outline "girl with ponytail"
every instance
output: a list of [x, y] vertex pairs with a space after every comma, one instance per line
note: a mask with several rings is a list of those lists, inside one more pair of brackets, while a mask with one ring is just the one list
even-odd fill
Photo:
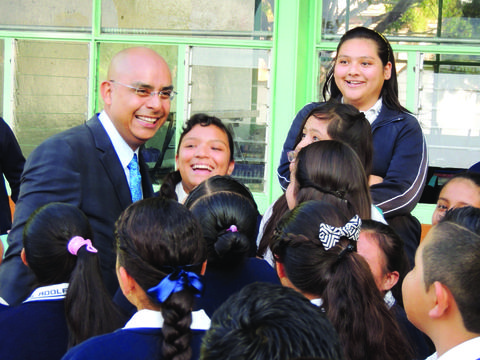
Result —
[[205, 270], [207, 254], [200, 225], [186, 208], [175, 200], [157, 197], [141, 200], [132, 204], [122, 213], [116, 223], [115, 234], [117, 245], [117, 275], [123, 294], [138, 310], [122, 329], [113, 333], [93, 338], [70, 350], [63, 359], [173, 359], [177, 360], [198, 358], [201, 339], [210, 325], [210, 320], [203, 311], [193, 311], [195, 297], [203, 292], [203, 282], [201, 276]]
[[97, 250], [92, 242], [93, 233], [87, 218], [80, 209], [70, 204], [53, 202], [39, 208], [28, 219], [23, 232], [23, 249], [21, 255], [23, 262], [32, 270], [36, 277], [37, 285], [33, 292], [23, 303], [2, 312], [0, 316], [0, 359], [60, 359], [69, 348], [91, 337], [113, 331], [122, 325], [125, 321], [115, 307], [103, 284]]
[[389, 311], [376, 285], [368, 264], [356, 251], [356, 244], [360, 231], [361, 221], [358, 215], [351, 212], [344, 215], [338, 208], [323, 201], [313, 201], [303, 202], [282, 218], [271, 241], [271, 249], [275, 257], [277, 273], [283, 285], [291, 287], [300, 292], [313, 303], [323, 308], [339, 335], [346, 360], [403, 360], [412, 359], [408, 345], [402, 336], [395, 318]]

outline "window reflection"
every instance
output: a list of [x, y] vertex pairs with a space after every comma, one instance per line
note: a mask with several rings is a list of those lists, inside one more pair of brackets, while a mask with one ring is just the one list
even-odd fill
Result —
[[223, 0], [165, 0], [160, 2], [156, 0], [142, 0], [141, 2], [128, 0], [102, 1], [102, 31], [108, 33], [141, 33], [146, 35], [151, 34], [169, 34], [189, 36], [244, 37], [259, 39], [270, 39], [273, 31], [274, 0], [232, 0], [227, 2]]
[[404, 0], [396, 0], [391, 2], [365, 1], [343, 1], [323, 1], [323, 12], [322, 31], [324, 36], [341, 35], [351, 28], [358, 26], [365, 26], [374, 29], [387, 35], [401, 36], [401, 37], [473, 39], [480, 39], [480, 23], [478, 3], [474, 1], [456, 1], [446, 0], [442, 1], [432, 0], [423, 0], [419, 2], [408, 2]]
[[202, 112], [220, 118], [232, 132], [235, 144], [235, 169], [232, 176], [246, 184], [254, 192], [264, 192], [265, 179], [268, 129], [269, 123], [269, 104], [270, 52], [266, 50], [208, 48], [193, 47], [191, 51], [191, 59], [188, 83], [189, 85], [188, 110], [189, 116]]

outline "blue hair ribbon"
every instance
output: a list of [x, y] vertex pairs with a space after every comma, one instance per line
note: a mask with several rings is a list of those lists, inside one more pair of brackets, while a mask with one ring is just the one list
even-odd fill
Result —
[[193, 289], [196, 297], [200, 296], [203, 290], [203, 284], [202, 280], [200, 276], [193, 272], [185, 271], [183, 269], [179, 269], [162, 279], [159, 284], [154, 287], [150, 288], [147, 292], [148, 294], [153, 296], [161, 303], [165, 302], [170, 295], [177, 292], [190, 288]]

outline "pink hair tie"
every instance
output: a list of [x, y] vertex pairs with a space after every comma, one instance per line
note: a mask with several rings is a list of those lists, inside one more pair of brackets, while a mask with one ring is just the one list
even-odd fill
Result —
[[230, 232], [238, 232], [238, 230], [236, 226], [234, 225], [232, 225], [225, 231]]
[[98, 251], [95, 247], [94, 248], [90, 239], [84, 239], [83, 237], [79, 236], [74, 236], [68, 243], [67, 248], [68, 250], [71, 254], [76, 256], [80, 248], [86, 245], [86, 250], [89, 252], [93, 253], [97, 253]]

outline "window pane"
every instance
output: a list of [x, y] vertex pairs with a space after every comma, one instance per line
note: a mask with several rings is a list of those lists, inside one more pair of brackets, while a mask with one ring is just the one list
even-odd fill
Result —
[[92, 0], [44, 0], [40, 1], [22, 0], [16, 0], [14, 1], [2, 1], [0, 16], [0, 29], [28, 29], [32, 28], [36, 30], [50, 30], [61, 31], [64, 27], [69, 31], [74, 29], [78, 31], [91, 31]]
[[[171, 103], [171, 112], [166, 123], [160, 128], [154, 137], [147, 142], [142, 150], [142, 152], [149, 167], [152, 180], [155, 185], [160, 185], [164, 177], [169, 172], [175, 170], [175, 140], [176, 102], [178, 98], [183, 100], [184, 95], [179, 93]], [[108, 67], [112, 56], [122, 49], [138, 45], [132, 44], [100, 43], [99, 56], [98, 76], [99, 82], [96, 87], [99, 88], [101, 82], [107, 78]], [[172, 83], [178, 92], [177, 79], [178, 46], [172, 46], [149, 45], [149, 47], [158, 52], [167, 62], [172, 72]], [[97, 112], [103, 108], [103, 101], [99, 95], [98, 100]]]
[[388, 35], [415, 37], [434, 37], [464, 39], [480, 39], [480, 20], [478, 16], [478, 3], [474, 1], [460, 1], [446, 0], [442, 1], [432, 0], [424, 0], [417, 2], [402, 0], [395, 0], [387, 2], [369, 1], [346, 1], [335, 0], [323, 2], [323, 16], [322, 31], [324, 35], [343, 34], [348, 29], [359, 26], [366, 26]]
[[152, 0], [133, 1], [129, 0], [119, 0], [114, 2], [108, 1], [102, 1], [102, 31], [109, 33], [136, 33], [147, 34], [166, 33], [189, 36], [221, 36], [244, 37], [262, 39], [266, 37], [270, 39], [273, 29], [273, 22], [274, 0], [166, 0], [162, 1]]
[[429, 150], [429, 166], [440, 167], [467, 168], [480, 160], [480, 64], [480, 56], [464, 56], [425, 54], [423, 68], [420, 74], [420, 82], [421, 86], [419, 92], [418, 118], [421, 123], [425, 133]]
[[268, 84], [270, 73], [269, 60], [270, 52], [265, 50], [235, 49], [201, 48], [194, 47], [192, 51], [190, 70], [191, 78], [189, 79], [190, 93], [189, 101], [190, 105], [189, 115], [203, 112], [220, 118], [228, 127], [234, 136], [235, 148], [235, 168], [233, 176], [250, 187], [253, 192], [264, 192], [267, 148], [266, 142], [269, 123], [269, 103], [270, 93]]
[[32, 150], [44, 140], [52, 135], [82, 123], [86, 121], [88, 102], [88, 63], [89, 49], [87, 44], [67, 42], [27, 41], [18, 41], [16, 55], [14, 107], [14, 119], [17, 138], [26, 158]]

